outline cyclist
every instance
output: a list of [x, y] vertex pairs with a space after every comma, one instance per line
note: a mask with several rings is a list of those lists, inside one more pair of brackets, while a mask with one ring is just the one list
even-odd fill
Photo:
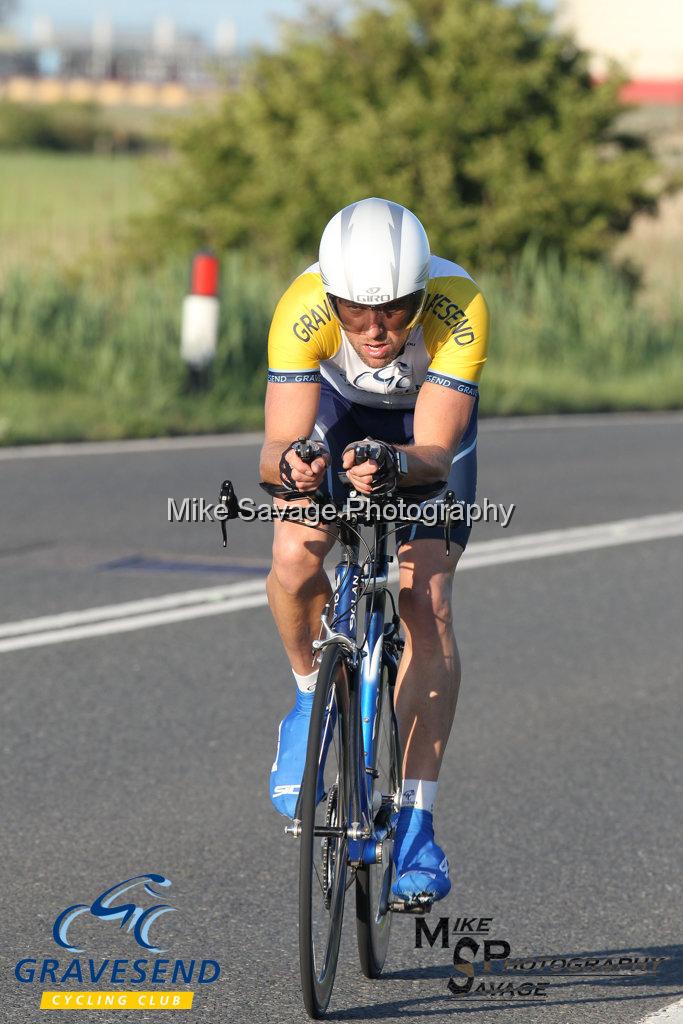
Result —
[[[335, 472], [343, 467], [354, 490], [367, 495], [398, 486], [403, 490], [446, 480], [458, 498], [471, 503], [475, 498], [478, 382], [486, 356], [489, 315], [483, 295], [467, 272], [455, 263], [431, 254], [425, 229], [414, 214], [396, 203], [372, 197], [349, 205], [334, 216], [323, 232], [318, 261], [296, 278], [277, 305], [270, 331], [265, 436], [260, 465], [262, 479], [310, 492], [321, 486], [338, 498], [345, 493]], [[406, 525], [396, 534], [400, 577], [399, 609], [406, 641], [396, 687], [396, 710], [404, 758], [404, 780], [394, 846], [396, 896], [410, 901], [422, 893], [439, 900], [450, 891], [448, 860], [434, 838], [433, 817], [440, 767], [453, 720], [460, 681], [460, 661], [452, 626], [451, 595], [454, 570], [467, 542], [470, 528], [459, 522], [451, 528], [451, 554], [446, 556], [442, 526]], [[308, 729], [317, 674], [310, 646], [319, 633], [320, 615], [332, 591], [322, 563], [334, 540], [327, 532], [289, 521], [275, 523], [272, 567], [267, 583], [269, 603], [297, 685], [295, 706], [280, 724], [277, 751], [270, 778], [270, 797], [279, 812], [293, 818], [304, 767]], [[353, 444], [368, 437], [380, 442], [381, 457], [355, 466]], [[319, 443], [315, 460], [307, 465], [292, 450], [294, 439], [309, 436]]]

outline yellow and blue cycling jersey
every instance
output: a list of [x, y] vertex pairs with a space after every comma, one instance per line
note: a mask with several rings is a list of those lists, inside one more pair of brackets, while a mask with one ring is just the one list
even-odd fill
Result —
[[461, 266], [432, 255], [426, 302], [418, 321], [412, 329], [399, 356], [385, 367], [374, 369], [366, 365], [353, 349], [342, 327], [334, 316], [320, 276], [318, 264], [311, 266], [292, 283], [276, 307], [269, 335], [269, 382], [324, 382], [352, 402], [371, 407], [405, 409], [414, 407], [421, 384], [428, 381], [477, 397], [479, 380], [486, 358], [489, 324], [488, 307], [477, 285]]

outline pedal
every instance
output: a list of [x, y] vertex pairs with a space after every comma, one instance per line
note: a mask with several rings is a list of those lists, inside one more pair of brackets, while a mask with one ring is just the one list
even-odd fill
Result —
[[400, 913], [416, 915], [426, 915], [430, 913], [432, 909], [433, 901], [429, 896], [418, 896], [412, 901], [396, 899], [389, 901], [388, 908], [392, 913]]

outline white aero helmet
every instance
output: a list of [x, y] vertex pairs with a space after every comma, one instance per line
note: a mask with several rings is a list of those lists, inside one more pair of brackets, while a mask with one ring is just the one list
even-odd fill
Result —
[[430, 248], [426, 233], [420, 221], [412, 212], [400, 205], [384, 199], [369, 198], [351, 204], [335, 214], [324, 230], [319, 248], [319, 267], [325, 291], [330, 295], [336, 313], [335, 298], [341, 298], [364, 305], [381, 305], [412, 294], [415, 298], [415, 308], [409, 327], [415, 323], [424, 303], [429, 275]]

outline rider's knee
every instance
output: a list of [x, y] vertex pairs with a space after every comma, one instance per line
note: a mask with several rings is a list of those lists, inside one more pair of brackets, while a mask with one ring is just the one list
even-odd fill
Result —
[[281, 587], [293, 596], [304, 594], [308, 586], [320, 573], [323, 563], [325, 553], [321, 545], [315, 544], [293, 533], [283, 531], [274, 541], [272, 569]]
[[422, 640], [428, 645], [433, 643], [435, 634], [442, 635], [452, 632], [453, 626], [453, 617], [451, 595], [452, 580], [450, 576], [444, 579], [434, 578], [424, 581], [414, 578], [411, 587], [402, 587], [399, 597], [399, 608], [401, 617], [414, 643]]

